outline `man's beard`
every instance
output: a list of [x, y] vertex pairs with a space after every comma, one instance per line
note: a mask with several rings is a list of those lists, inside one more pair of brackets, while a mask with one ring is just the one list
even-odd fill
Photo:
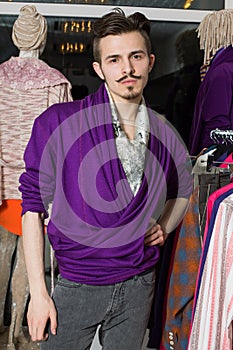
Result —
[[128, 91], [122, 94], [122, 98], [123, 97], [128, 100], [132, 100], [138, 97], [139, 95], [140, 97], [141, 92], [137, 91], [134, 91], [134, 87], [129, 86], [128, 88], [127, 86], [127, 89]]

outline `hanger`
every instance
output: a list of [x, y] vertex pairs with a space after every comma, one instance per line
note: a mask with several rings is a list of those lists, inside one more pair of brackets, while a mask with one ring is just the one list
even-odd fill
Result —
[[[227, 166], [233, 165], [233, 160], [232, 162], [216, 161], [214, 159], [214, 155], [209, 155], [207, 159], [206, 171], [209, 172], [211, 172], [212, 166], [214, 166], [218, 164], [224, 164], [229, 165]], [[229, 167], [227, 169], [229, 172]], [[224, 169], [225, 171], [227, 170], [225, 169]]]
[[233, 144], [233, 130], [221, 130], [217, 128], [210, 132], [210, 137], [214, 142], [216, 144]]

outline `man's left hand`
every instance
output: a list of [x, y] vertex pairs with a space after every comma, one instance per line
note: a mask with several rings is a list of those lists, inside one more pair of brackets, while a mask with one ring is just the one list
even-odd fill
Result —
[[164, 244], [165, 240], [165, 234], [160, 225], [156, 223], [152, 227], [147, 230], [145, 235], [144, 244], [148, 246], [153, 246], [157, 245], [161, 246]]

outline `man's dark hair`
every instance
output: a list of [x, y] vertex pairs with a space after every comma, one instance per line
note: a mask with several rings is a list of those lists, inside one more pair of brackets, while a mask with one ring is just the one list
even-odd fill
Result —
[[151, 29], [149, 20], [141, 13], [137, 12], [127, 17], [123, 11], [119, 8], [115, 8], [112, 12], [105, 15], [101, 18], [94, 22], [93, 27], [93, 55], [95, 60], [100, 63], [101, 60], [99, 46], [100, 39], [105, 37], [109, 35], [119, 35], [130, 32], [137, 31], [142, 35], [145, 41], [146, 47], [149, 55], [151, 53], [150, 30]]

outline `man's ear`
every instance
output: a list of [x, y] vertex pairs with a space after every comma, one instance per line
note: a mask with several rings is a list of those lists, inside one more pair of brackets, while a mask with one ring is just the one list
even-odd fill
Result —
[[93, 65], [93, 68], [98, 76], [103, 80], [105, 80], [102, 70], [99, 63], [95, 61], [94, 61], [92, 65]]
[[149, 59], [149, 71], [150, 73], [154, 65], [156, 59], [154, 54], [150, 54]]

